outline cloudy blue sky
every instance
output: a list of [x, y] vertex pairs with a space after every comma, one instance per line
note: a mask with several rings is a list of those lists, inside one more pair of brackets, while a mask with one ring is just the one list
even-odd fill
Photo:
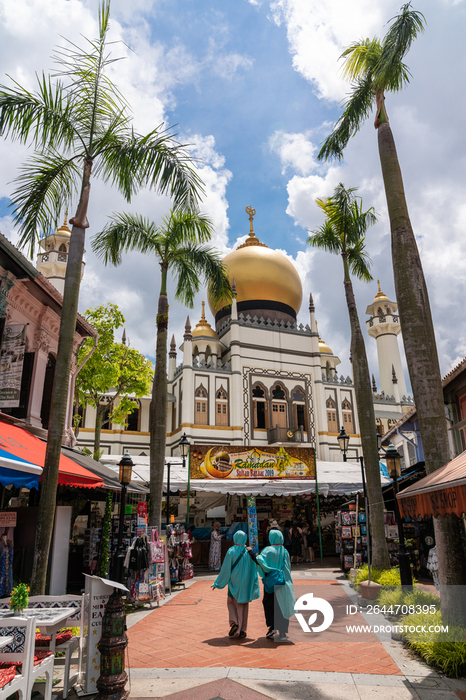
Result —
[[[285, 252], [295, 263], [303, 281], [304, 301], [298, 320], [308, 322], [308, 292], [313, 292], [320, 334], [342, 360], [341, 371], [349, 374], [349, 327], [343, 292], [341, 259], [306, 247], [307, 230], [317, 227], [322, 220], [314, 198], [330, 195], [339, 182], [359, 188], [365, 206], [374, 206], [380, 220], [367, 236], [375, 279], [380, 278], [383, 290], [394, 298], [387, 213], [378, 158], [376, 133], [370, 120], [350, 144], [340, 165], [316, 163], [318, 149], [340, 112], [340, 104], [348, 88], [341, 79], [338, 58], [344, 48], [358, 38], [385, 34], [387, 21], [397, 13], [401, 0], [189, 0], [112, 0], [112, 39], [123, 42], [113, 50], [126, 58], [116, 68], [114, 78], [132, 106], [136, 128], [143, 133], [162, 123], [174, 126], [182, 141], [191, 145], [193, 155], [202, 159], [200, 174], [207, 186], [203, 209], [216, 223], [215, 243], [224, 253], [233, 248], [249, 231], [245, 205], [256, 208], [255, 231], [264, 243]], [[464, 109], [466, 0], [419, 0], [413, 5], [427, 17], [427, 31], [415, 42], [406, 60], [413, 76], [408, 89], [387, 97], [387, 106], [398, 149], [413, 226], [418, 240], [430, 292], [443, 374], [466, 355], [466, 329], [463, 306], [466, 290], [466, 171], [463, 120]], [[51, 51], [66, 38], [76, 41], [96, 33], [97, 0], [3, 0], [0, 10], [0, 75], [8, 74], [30, 89], [34, 87], [34, 71], [52, 69]], [[127, 257], [119, 268], [106, 268], [93, 256], [89, 244], [79, 310], [108, 301], [118, 302], [126, 317], [130, 343], [150, 356], [154, 356], [154, 305], [158, 292], [159, 276], [155, 261], [135, 254]], [[171, 203], [144, 191], [128, 206], [112, 188], [93, 183], [89, 236], [101, 229], [110, 213], [130, 209], [159, 220]], [[8, 209], [13, 179], [28, 150], [16, 143], [0, 142], [0, 230], [12, 240], [17, 240]], [[377, 290], [376, 283], [355, 285], [361, 321]], [[180, 345], [187, 310], [171, 300], [171, 329]], [[375, 342], [366, 337], [371, 370], [378, 377]], [[195, 323], [200, 316], [200, 295], [190, 316]]]

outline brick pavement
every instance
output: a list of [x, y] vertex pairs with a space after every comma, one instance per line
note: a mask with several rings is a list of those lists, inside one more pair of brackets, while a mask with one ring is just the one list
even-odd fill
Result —
[[[187, 589], [131, 627], [128, 632], [129, 668], [191, 668], [224, 667], [271, 669], [393, 675], [403, 675], [399, 668], [374, 634], [358, 635], [357, 640], [346, 633], [345, 626], [349, 621], [343, 612], [350, 601], [343, 588], [335, 581], [294, 580], [296, 597], [310, 591], [331, 603], [335, 611], [335, 620], [330, 629], [317, 635], [303, 633], [294, 618], [290, 625], [290, 636], [294, 643], [278, 644], [265, 638], [266, 629], [261, 600], [250, 603], [248, 637], [242, 641], [228, 638], [229, 627], [226, 604], [226, 589], [211, 591], [211, 581], [196, 581]], [[360, 613], [351, 617], [351, 624], [366, 624]]]

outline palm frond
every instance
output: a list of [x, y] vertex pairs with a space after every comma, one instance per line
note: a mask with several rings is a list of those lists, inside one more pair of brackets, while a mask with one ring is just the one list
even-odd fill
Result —
[[227, 271], [223, 264], [219, 252], [210, 247], [189, 242], [173, 261], [172, 267], [173, 273], [177, 281], [176, 298], [192, 308], [196, 293], [200, 290], [201, 284], [207, 283], [209, 294], [214, 302], [224, 299], [230, 300], [232, 293]]
[[371, 39], [367, 39], [358, 42], [354, 42], [342, 53], [340, 57], [345, 59], [342, 74], [344, 78], [350, 82], [356, 81], [362, 76], [367, 75], [375, 66], [380, 56], [381, 48], [380, 40], [377, 38]]
[[37, 153], [22, 166], [20, 175], [16, 180], [19, 185], [12, 195], [13, 219], [19, 226], [21, 247], [27, 247], [32, 258], [40, 232], [48, 233], [52, 228], [57, 226], [59, 216], [79, 191], [81, 180], [81, 159], [67, 159], [51, 148], [45, 151]]
[[95, 235], [92, 241], [92, 248], [96, 255], [107, 264], [120, 265], [122, 261], [122, 253], [135, 250], [144, 254], [150, 253], [155, 254], [160, 258], [160, 249], [161, 241], [155, 224], [148, 219], [139, 215], [120, 213], [112, 216], [103, 230]]
[[359, 279], [366, 282], [372, 281], [372, 276], [370, 273], [370, 266], [372, 265], [372, 261], [365, 249], [365, 239], [361, 238], [352, 246], [348, 250], [348, 262], [351, 273]]
[[407, 68], [402, 62], [416, 37], [425, 30], [425, 18], [422, 13], [410, 9], [412, 3], [408, 2], [402, 6], [398, 15], [390, 20], [392, 24], [382, 43], [382, 50], [374, 74], [374, 81], [378, 89], [384, 89], [399, 90], [403, 84], [409, 82], [409, 72]]
[[197, 209], [184, 209], [178, 208], [172, 210], [168, 216], [164, 217], [160, 229], [166, 233], [170, 240], [170, 247], [172, 251], [176, 251], [180, 245], [184, 245], [187, 241], [199, 244], [208, 242], [211, 239], [213, 231], [213, 223], [209, 217], [200, 213]]
[[[37, 148], [56, 148], [63, 147], [68, 151], [75, 142], [81, 140], [73, 112], [75, 105], [73, 100], [66, 92], [61, 82], [53, 85], [51, 79], [43, 74], [38, 80], [38, 93], [32, 93], [13, 80], [14, 87], [0, 86], [0, 135], [7, 136], [25, 143], [31, 138]], [[83, 147], [81, 142], [77, 147]]]
[[175, 207], [194, 208], [200, 196], [204, 192], [201, 180], [192, 166], [192, 161], [184, 146], [174, 141], [173, 136], [169, 130], [160, 131], [156, 129], [144, 137], [132, 132], [126, 139], [118, 138], [110, 138], [107, 146], [102, 152], [102, 176], [104, 180], [113, 184], [122, 192], [129, 202], [139, 187], [146, 186], [171, 197]]
[[352, 89], [352, 93], [346, 102], [343, 113], [335, 125], [333, 130], [329, 137], [325, 140], [317, 156], [318, 160], [343, 159], [343, 151], [351, 137], [357, 132], [369, 115], [372, 105], [375, 100], [375, 95], [371, 77], [369, 76], [358, 79]]
[[336, 232], [329, 220], [327, 219], [320, 228], [312, 232], [312, 235], [307, 238], [307, 243], [313, 247], [319, 248], [335, 254], [340, 254], [342, 251], [342, 242], [340, 236]]

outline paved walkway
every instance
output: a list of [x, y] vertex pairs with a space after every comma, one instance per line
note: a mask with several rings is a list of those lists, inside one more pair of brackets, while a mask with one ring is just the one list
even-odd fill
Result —
[[[228, 619], [226, 607], [226, 591], [211, 591], [210, 586], [215, 577], [207, 574], [196, 576], [187, 589], [168, 598], [162, 607], [129, 616], [128, 646], [130, 685], [130, 698], [164, 698], [171, 700], [370, 700], [466, 700], [466, 681], [456, 681], [443, 678], [407, 651], [402, 644], [372, 633], [350, 637], [346, 632], [346, 605], [355, 602], [355, 596], [339, 571], [321, 567], [301, 567], [293, 573], [296, 597], [309, 592], [330, 602], [335, 610], [335, 619], [330, 629], [317, 635], [304, 634], [295, 619], [290, 624], [291, 644], [278, 644], [265, 639], [265, 625], [261, 601], [254, 601], [250, 606], [248, 637], [242, 641], [228, 638]], [[351, 618], [351, 624], [364, 624], [368, 620], [359, 612]]]

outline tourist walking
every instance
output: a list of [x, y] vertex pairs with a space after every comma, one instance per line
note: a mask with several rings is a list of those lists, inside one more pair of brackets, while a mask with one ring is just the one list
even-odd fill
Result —
[[229, 636], [241, 639], [247, 637], [247, 627], [249, 602], [260, 597], [260, 592], [257, 569], [252, 559], [248, 556], [246, 547], [247, 537], [243, 531], [237, 531], [233, 536], [234, 545], [230, 547], [225, 556], [220, 573], [211, 588], [223, 589], [228, 584], [228, 593], [227, 602], [230, 626]]
[[302, 554], [302, 547], [303, 539], [300, 528], [298, 527], [297, 521], [294, 521], [289, 533], [289, 538], [291, 543], [289, 552], [291, 559], [291, 563], [298, 563], [301, 558]]
[[219, 571], [221, 566], [221, 536], [219, 531], [221, 526], [220, 522], [215, 522], [212, 529], [210, 538], [209, 559], [209, 570], [214, 571]]
[[[266, 622], [268, 630], [265, 636], [269, 639], [283, 642], [288, 640], [287, 634], [289, 625], [289, 620], [294, 614], [295, 598], [290, 565], [290, 556], [283, 546], [284, 540], [283, 534], [278, 530], [269, 530], [269, 545], [258, 556], [248, 547], [248, 552], [251, 557], [258, 565], [259, 574], [263, 580], [264, 586], [263, 604]], [[276, 571], [283, 572], [284, 585], [276, 585], [272, 590], [268, 591], [266, 577]]]

